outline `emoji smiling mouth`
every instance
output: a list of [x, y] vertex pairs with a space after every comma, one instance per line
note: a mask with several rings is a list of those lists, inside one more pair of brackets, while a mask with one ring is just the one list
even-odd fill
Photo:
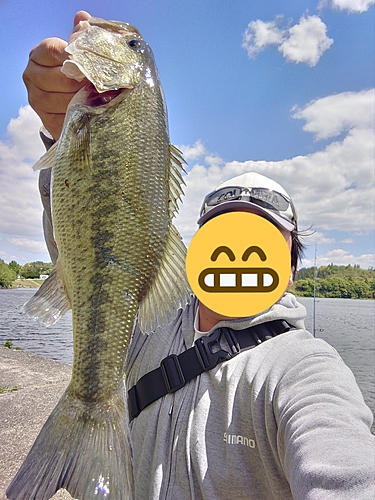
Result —
[[276, 289], [279, 283], [279, 277], [275, 270], [268, 268], [207, 268], [200, 273], [198, 280], [200, 286], [204, 291], [214, 293], [223, 292], [221, 293], [236, 292], [249, 293], [270, 292]]

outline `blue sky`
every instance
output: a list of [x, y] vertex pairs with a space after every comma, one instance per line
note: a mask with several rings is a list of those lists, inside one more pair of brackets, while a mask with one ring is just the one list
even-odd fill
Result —
[[298, 0], [184, 1], [178, 0], [88, 1], [2, 0], [0, 4], [2, 59], [0, 86], [3, 98], [0, 120], [0, 257], [7, 262], [13, 259], [20, 263], [36, 260], [49, 261], [41, 230], [41, 207], [37, 191], [37, 174], [32, 172], [31, 165], [44, 152], [38, 137], [39, 122], [27, 104], [27, 96], [21, 77], [31, 49], [44, 37], [57, 36], [67, 40], [75, 12], [82, 9], [100, 17], [125, 21], [137, 26], [154, 51], [168, 105], [171, 141], [184, 150], [188, 165], [186, 194], [176, 224], [188, 244], [196, 229], [197, 214], [204, 194], [226, 179], [248, 170], [256, 170], [280, 182], [290, 193], [296, 203], [302, 229], [312, 226], [316, 233], [309, 238], [304, 265], [312, 266], [316, 242], [318, 253], [318, 264], [358, 264], [366, 268], [374, 263], [374, 0]]

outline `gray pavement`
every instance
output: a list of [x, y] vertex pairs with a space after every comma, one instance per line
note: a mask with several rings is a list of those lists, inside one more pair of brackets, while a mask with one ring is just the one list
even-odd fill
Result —
[[[56, 405], [70, 379], [71, 367], [66, 364], [21, 351], [0, 347], [0, 388], [17, 389], [11, 392], [0, 392], [0, 500], [6, 500], [5, 491], [27, 454], [39, 432], [50, 413]], [[67, 500], [73, 498], [65, 491], [61, 490], [53, 496], [53, 500]]]

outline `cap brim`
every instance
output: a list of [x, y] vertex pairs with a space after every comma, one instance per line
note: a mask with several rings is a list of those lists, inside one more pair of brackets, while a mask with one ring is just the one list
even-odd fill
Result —
[[264, 217], [274, 223], [278, 226], [290, 232], [295, 229], [295, 225], [277, 214], [251, 202], [239, 200], [231, 200], [233, 201], [224, 202], [217, 205], [201, 216], [197, 222], [199, 226], [201, 226], [210, 219], [223, 213], [238, 211], [247, 211]]

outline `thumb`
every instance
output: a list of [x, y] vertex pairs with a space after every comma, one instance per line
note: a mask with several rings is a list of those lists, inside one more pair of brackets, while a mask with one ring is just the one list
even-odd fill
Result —
[[76, 13], [74, 18], [74, 22], [73, 26], [75, 27], [80, 21], [84, 21], [89, 19], [92, 16], [87, 12], [82, 10]]
[[74, 27], [70, 34], [69, 43], [72, 43], [80, 34], [83, 30], [80, 24], [83, 21], [87, 21], [91, 16], [88, 12], [84, 11], [80, 11], [78, 12], [77, 12], [74, 18]]

